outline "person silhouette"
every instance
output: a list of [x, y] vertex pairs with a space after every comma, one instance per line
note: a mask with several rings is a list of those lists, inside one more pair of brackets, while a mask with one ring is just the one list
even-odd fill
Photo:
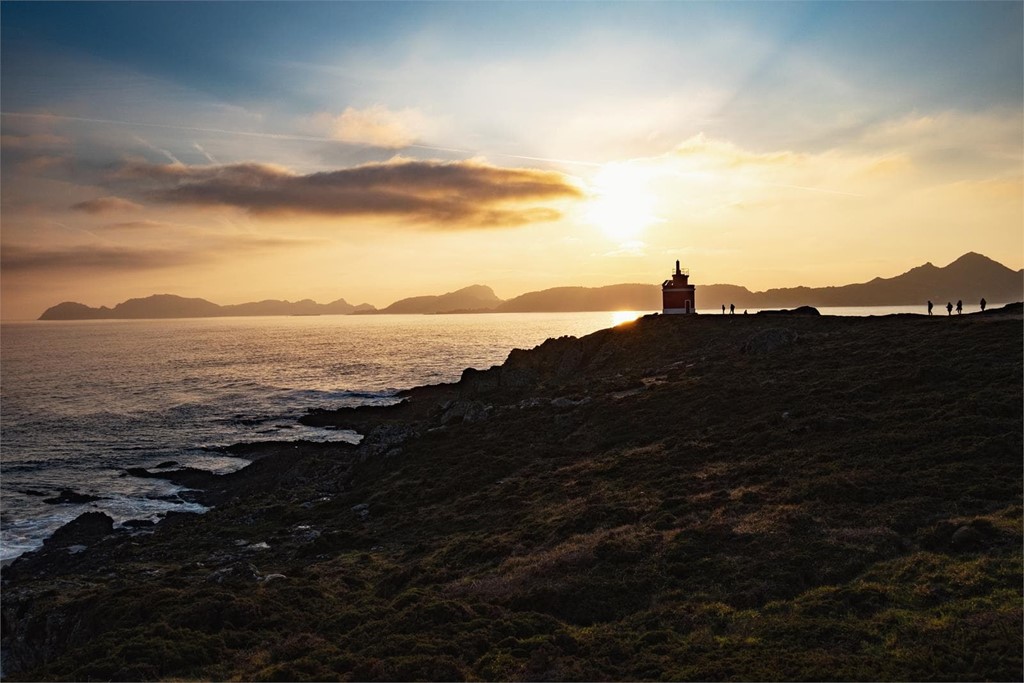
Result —
[[735, 308], [734, 304], [730, 304], [729, 308], [730, 312], [730, 314], [734, 314], [735, 312]]
[[963, 308], [962, 300], [958, 300], [957, 305], [956, 303], [956, 308], [958, 315], [962, 314], [962, 306]]
[[987, 304], [987, 303], [984, 297], [980, 301], [980, 308], [982, 312], [984, 312]]
[[946, 305], [947, 313], [950, 317], [953, 309], [953, 306], [951, 302], [947, 302], [947, 307]]
[[722, 304], [722, 312], [724, 315], [726, 311], [726, 307], [725, 304]]
[[934, 303], [929, 300], [927, 302], [927, 308], [928, 314], [930, 317], [933, 313], [933, 304]]

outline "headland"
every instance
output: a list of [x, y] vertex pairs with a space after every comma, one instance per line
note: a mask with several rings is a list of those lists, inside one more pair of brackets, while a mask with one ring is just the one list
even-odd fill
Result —
[[3, 571], [4, 674], [12, 680], [141, 680], [179, 678], [267, 680], [725, 680], [1007, 680], [1021, 677], [1022, 395], [1022, 308], [1019, 304], [985, 314], [862, 318], [788, 315], [654, 316], [582, 337], [552, 339], [487, 371], [467, 370], [458, 383], [410, 389], [401, 405], [312, 412], [303, 421], [365, 433], [361, 444], [243, 444], [230, 449], [254, 463], [222, 478], [197, 471], [148, 472], [196, 487], [198, 499], [215, 507], [205, 515], [174, 515], [154, 527], [114, 532], [102, 514], [91, 513], [61, 529], [40, 551], [22, 557]]

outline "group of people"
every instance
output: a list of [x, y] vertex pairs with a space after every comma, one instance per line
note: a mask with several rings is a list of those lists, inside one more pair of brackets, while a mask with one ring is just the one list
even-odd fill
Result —
[[[958, 300], [955, 306], [957, 314], [962, 314], [963, 306], [962, 300]], [[946, 308], [947, 314], [951, 316], [954, 306], [951, 302], [947, 302]], [[929, 300], [927, 303], [928, 316], [933, 314], [933, 308], [934, 304]], [[987, 303], [984, 297], [979, 302], [981, 312], [985, 310]]]

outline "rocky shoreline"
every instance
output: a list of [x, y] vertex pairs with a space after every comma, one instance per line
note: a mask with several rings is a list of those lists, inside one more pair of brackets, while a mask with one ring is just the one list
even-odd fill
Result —
[[303, 424], [350, 429], [365, 435], [361, 443], [253, 443], [227, 449], [253, 463], [225, 476], [187, 468], [129, 471], [132, 476], [159, 477], [196, 490], [193, 499], [212, 508], [207, 514], [172, 514], [156, 526], [130, 525], [116, 531], [103, 513], [85, 513], [2, 571], [3, 672], [9, 679], [218, 679], [793, 679], [1006, 679], [1021, 675], [1021, 305], [959, 317], [655, 316], [583, 337], [553, 339], [486, 371], [466, 370], [458, 383], [409, 389], [399, 405], [310, 412]]

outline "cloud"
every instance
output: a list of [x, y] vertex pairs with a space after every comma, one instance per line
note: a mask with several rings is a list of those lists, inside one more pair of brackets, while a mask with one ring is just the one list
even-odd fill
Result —
[[367, 145], [390, 149], [396, 149], [408, 146], [423, 138], [433, 126], [419, 110], [410, 108], [393, 111], [382, 105], [375, 105], [364, 109], [346, 108], [340, 115], [320, 114], [313, 119], [320, 128], [326, 128], [331, 138], [345, 143]]
[[113, 273], [159, 269], [218, 261], [241, 252], [252, 253], [290, 248], [316, 246], [322, 240], [284, 238], [256, 235], [236, 235], [194, 241], [187, 246], [172, 248], [126, 247], [90, 244], [56, 248], [22, 244], [4, 245], [0, 251], [0, 269], [9, 273], [66, 273], [70, 272]]
[[5, 150], [11, 150], [15, 149], [24, 150], [54, 149], [66, 147], [70, 141], [67, 138], [49, 133], [37, 133], [24, 135], [8, 134], [0, 135], [0, 146]]
[[158, 249], [140, 249], [87, 245], [63, 248], [40, 248], [18, 245], [5, 245], [0, 253], [0, 268], [8, 272], [41, 271], [132, 271], [171, 267], [203, 260], [201, 256], [193, 252], [182, 250]]
[[103, 214], [127, 211], [136, 211], [145, 208], [135, 202], [114, 196], [105, 196], [76, 203], [71, 206], [72, 209], [91, 214]]
[[128, 162], [114, 173], [112, 180], [133, 183], [150, 198], [166, 203], [205, 206], [232, 206], [256, 215], [288, 214], [339, 217], [389, 217], [439, 228], [510, 227], [529, 223], [557, 220], [561, 214], [555, 209], [537, 203], [582, 198], [582, 190], [568, 177], [558, 172], [524, 168], [501, 168], [479, 161], [437, 162], [397, 158], [385, 163], [372, 163], [334, 171], [300, 175], [282, 167], [256, 163], [196, 166], [176, 164], [157, 165], [139, 161]]
[[71, 169], [71, 159], [64, 154], [70, 142], [67, 138], [49, 133], [32, 133], [24, 134], [4, 133], [0, 138], [0, 148], [2, 152], [3, 165], [5, 169], [15, 169], [20, 173], [27, 175], [38, 175], [52, 170], [67, 171]]
[[145, 219], [144, 220], [126, 221], [97, 226], [93, 229], [102, 230], [131, 230], [135, 231], [140, 230], [153, 231], [178, 228], [177, 225], [160, 221]]

